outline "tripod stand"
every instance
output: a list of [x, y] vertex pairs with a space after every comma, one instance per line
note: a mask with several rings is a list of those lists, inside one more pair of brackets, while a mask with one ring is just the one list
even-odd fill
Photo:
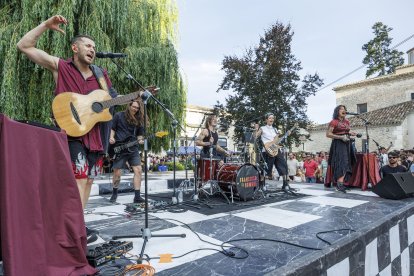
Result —
[[[184, 238], [187, 236], [184, 234], [174, 234], [152, 235], [149, 228], [148, 217], [148, 170], [147, 166], [144, 166], [145, 184], [145, 228], [141, 229], [142, 235], [127, 235], [113, 236], [112, 239], [133, 238], [137, 238], [142, 237], [144, 240], [140, 254], [137, 263], [142, 263], [146, 245], [151, 237], [179, 237]], [[152, 98], [155, 102], [159, 104], [164, 110], [167, 113], [171, 116], [172, 114], [165, 106], [154, 97], [152, 97], [152, 94], [146, 89], [117, 63], [112, 59], [110, 60], [117, 65], [118, 69], [119, 68], [127, 74], [128, 78], [134, 81], [143, 91], [143, 93], [139, 95], [143, 101], [144, 105], [144, 127], [143, 131], [144, 141], [144, 161], [146, 165], [147, 160], [148, 146], [148, 140], [146, 135], [147, 105], [148, 99]]]
[[188, 150], [187, 152], [188, 146], [188, 138], [186, 134], [185, 139], [185, 147], [184, 145], [185, 153], [185, 180], [184, 180], [180, 183], [179, 188], [180, 189], [185, 193], [187, 193], [188, 189], [191, 187], [193, 183], [188, 179]]

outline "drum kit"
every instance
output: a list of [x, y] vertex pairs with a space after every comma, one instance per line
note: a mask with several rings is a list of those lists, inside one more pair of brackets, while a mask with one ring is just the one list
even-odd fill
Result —
[[225, 163], [221, 160], [210, 155], [210, 158], [201, 158], [197, 160], [197, 184], [200, 192], [210, 196], [220, 192], [230, 204], [230, 201], [226, 195], [230, 195], [231, 201], [234, 204], [234, 197], [244, 201], [251, 200], [260, 195], [264, 197], [263, 189], [264, 183], [261, 179], [260, 173], [256, 166], [248, 162], [242, 163]]

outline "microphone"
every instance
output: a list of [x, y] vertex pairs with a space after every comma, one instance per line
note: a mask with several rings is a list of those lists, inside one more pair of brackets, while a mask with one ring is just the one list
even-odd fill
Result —
[[360, 115], [360, 113], [350, 112], [346, 112], [347, 115]]
[[122, 58], [127, 56], [127, 54], [122, 53], [118, 53], [102, 52], [96, 52], [95, 56], [98, 58]]

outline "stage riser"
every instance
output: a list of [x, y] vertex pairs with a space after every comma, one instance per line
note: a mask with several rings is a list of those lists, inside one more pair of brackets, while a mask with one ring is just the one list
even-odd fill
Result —
[[296, 265], [292, 265], [278, 269], [265, 275], [310, 275], [335, 276], [350, 275], [354, 276], [367, 275], [376, 275], [381, 272], [385, 273], [388, 269], [392, 275], [414, 275], [414, 207], [411, 205], [402, 210], [399, 214], [393, 214], [380, 221], [373, 227], [363, 229], [336, 243], [324, 250], [308, 255], [301, 259], [297, 260]]

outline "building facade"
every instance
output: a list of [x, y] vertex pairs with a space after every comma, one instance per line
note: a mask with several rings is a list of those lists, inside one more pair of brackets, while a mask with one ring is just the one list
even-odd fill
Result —
[[[369, 135], [369, 152], [377, 150], [377, 144], [386, 147], [391, 143], [394, 143], [392, 149], [412, 149], [414, 146], [414, 64], [397, 67], [395, 73], [384, 76], [364, 80], [336, 87], [333, 89], [336, 94], [336, 105], [346, 105], [348, 111], [360, 113], [363, 115], [349, 117], [352, 130], [362, 134], [361, 139], [356, 139], [356, 144], [357, 150], [365, 152], [366, 142]], [[305, 141], [303, 145], [293, 150], [304, 150], [310, 152], [328, 151], [332, 140], [326, 137], [326, 131], [329, 124], [322, 124], [309, 128], [310, 140]], [[369, 123], [366, 126], [364, 119]]]
[[[188, 104], [185, 109], [186, 110], [185, 129], [185, 133], [181, 132], [179, 140], [179, 145], [184, 147], [185, 143], [185, 136], [187, 133], [188, 146], [194, 146], [194, 136], [198, 136], [205, 125], [205, 120], [208, 115], [213, 114], [213, 108], [211, 108], [200, 106]], [[224, 147], [230, 150], [234, 150], [234, 142], [232, 138], [234, 133], [234, 129], [235, 128], [231, 127], [227, 135], [225, 133], [219, 132], [219, 142], [220, 146]], [[179, 132], [179, 130], [176, 131]]]

